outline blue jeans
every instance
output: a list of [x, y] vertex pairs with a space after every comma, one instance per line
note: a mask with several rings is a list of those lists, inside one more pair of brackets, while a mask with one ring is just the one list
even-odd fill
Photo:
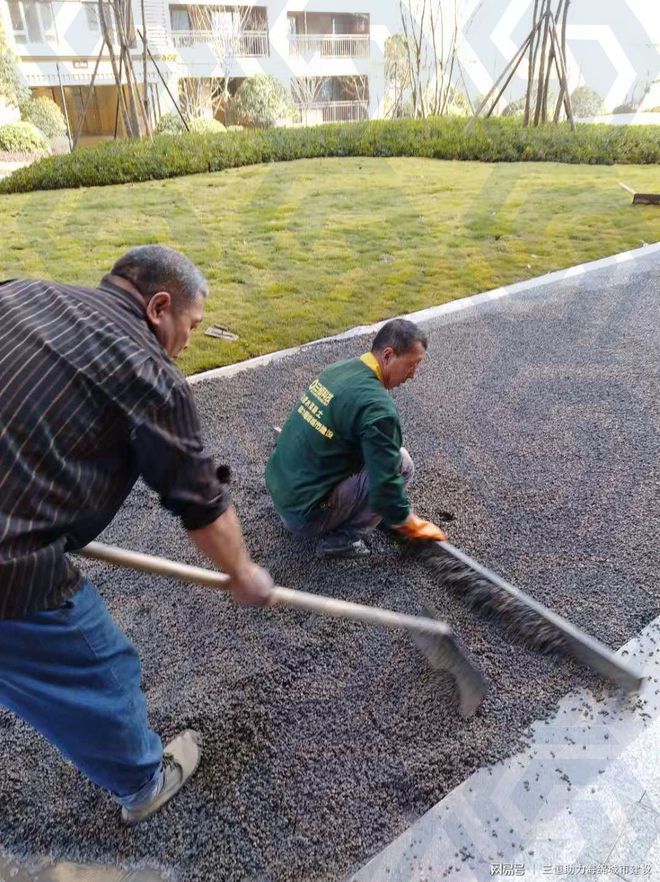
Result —
[[[375, 529], [382, 520], [381, 516], [374, 512], [369, 503], [369, 476], [365, 466], [361, 471], [341, 481], [332, 491], [323, 505], [315, 510], [305, 522], [298, 522], [282, 518], [285, 527], [295, 535], [301, 538], [313, 538], [337, 531], [344, 531], [351, 534], [365, 533]], [[402, 447], [400, 470], [406, 487], [412, 479], [414, 474], [414, 464], [408, 451]]]
[[59, 608], [31, 614], [23, 619], [0, 621], [0, 702], [34, 727], [92, 781], [110, 792], [116, 802], [128, 808], [135, 808], [148, 801], [160, 788], [162, 781], [162, 747], [160, 739], [148, 724], [146, 702], [140, 686], [140, 662], [136, 649], [116, 625], [94, 587], [85, 581], [79, 590]]

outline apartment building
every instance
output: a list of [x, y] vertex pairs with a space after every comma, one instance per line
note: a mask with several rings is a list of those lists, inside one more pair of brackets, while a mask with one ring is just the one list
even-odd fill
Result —
[[[148, 84], [150, 111], [154, 120], [174, 107], [174, 102], [193, 105], [196, 113], [224, 119], [227, 77], [231, 95], [245, 78], [262, 72], [280, 79], [291, 92], [297, 109], [292, 122], [311, 124], [382, 117], [385, 94], [384, 48], [387, 37], [401, 29], [397, 0], [296, 0], [277, 0], [254, 6], [218, 5], [182, 0], [133, 0], [132, 56], [137, 80]], [[115, 77], [107, 51], [101, 51], [102, 39], [97, 0], [0, 0], [0, 15], [20, 61], [22, 72], [34, 95], [51, 96], [67, 113], [71, 130], [76, 131], [90, 83], [94, 78], [94, 87], [82, 130], [83, 135], [110, 135], [123, 132]], [[143, 25], [150, 54], [145, 67], [143, 56]]]

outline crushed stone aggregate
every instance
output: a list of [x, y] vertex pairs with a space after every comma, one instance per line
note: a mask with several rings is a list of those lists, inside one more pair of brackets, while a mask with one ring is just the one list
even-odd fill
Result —
[[[325, 364], [363, 352], [367, 342], [361, 338], [314, 346], [278, 363], [194, 386], [209, 447], [234, 474], [234, 498], [252, 554], [284, 585], [418, 615], [428, 600], [451, 625], [488, 678], [490, 689], [476, 717], [460, 719], [450, 678], [433, 674], [406, 635], [284, 610], [262, 612], [236, 607], [218, 593], [85, 560], [83, 568], [101, 592], [117, 621], [139, 647], [152, 723], [165, 741], [187, 725], [202, 732], [202, 764], [196, 776], [170, 806], [146, 824], [129, 830], [119, 824], [117, 807], [22, 722], [0, 709], [0, 843], [14, 855], [152, 867], [180, 882], [326, 882], [344, 879], [477, 768], [511, 755], [524, 744], [531, 722], [550, 716], [558, 700], [573, 687], [605, 688], [572, 660], [542, 656], [511, 642], [504, 629], [475, 615], [379, 531], [368, 541], [374, 553], [364, 561], [317, 561], [312, 546], [289, 538], [269, 503], [262, 474], [275, 434], [299, 394]], [[454, 544], [615, 649], [660, 613], [658, 514], [659, 450], [660, 259], [649, 257], [513, 297], [430, 325], [429, 355], [417, 378], [395, 392], [409, 449], [418, 471], [410, 492], [416, 511], [443, 524]], [[204, 566], [174, 519], [161, 510], [153, 494], [140, 483], [102, 539], [126, 547]], [[470, 856], [462, 846], [448, 875]]]

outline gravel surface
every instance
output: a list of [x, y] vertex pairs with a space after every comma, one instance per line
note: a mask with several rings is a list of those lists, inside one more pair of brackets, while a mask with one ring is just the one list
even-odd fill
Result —
[[[432, 674], [407, 637], [284, 610], [264, 613], [235, 607], [219, 594], [89, 562], [84, 564], [116, 617], [141, 650], [152, 723], [166, 740], [187, 725], [203, 733], [203, 765], [187, 789], [150, 823], [129, 831], [119, 825], [117, 808], [25, 725], [0, 710], [0, 842], [16, 854], [156, 867], [182, 882], [243, 880], [289, 882], [343, 879], [476, 769], [519, 749], [530, 722], [548, 715], [568, 689], [596, 682], [570, 661], [549, 660], [510, 643], [496, 624], [484, 624], [443, 591], [420, 564], [409, 561], [379, 532], [370, 543], [375, 553], [368, 561], [323, 563], [287, 536], [269, 504], [262, 476], [274, 435], [271, 427], [282, 422], [298, 394], [324, 365], [366, 349], [364, 338], [312, 347], [274, 365], [194, 387], [210, 446], [235, 471], [235, 499], [254, 556], [269, 567], [280, 584], [417, 614], [428, 599], [460, 635], [492, 685], [477, 717], [460, 720], [449, 679]], [[418, 468], [411, 494], [417, 511], [446, 525], [451, 541], [612, 647], [618, 648], [660, 612], [657, 542], [660, 314], [659, 257], [651, 256], [503, 301], [431, 325], [429, 355], [416, 380], [396, 391], [407, 443]], [[201, 564], [176, 522], [160, 510], [152, 494], [140, 484], [103, 538], [126, 547]]]

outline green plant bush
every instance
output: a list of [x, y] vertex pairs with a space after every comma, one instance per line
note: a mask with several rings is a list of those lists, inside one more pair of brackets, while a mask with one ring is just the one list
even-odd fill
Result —
[[525, 129], [517, 119], [480, 119], [466, 134], [466, 118], [444, 117], [424, 120], [381, 120], [359, 123], [310, 127], [235, 131], [206, 135], [192, 133], [175, 136], [159, 136], [152, 139], [107, 142], [66, 155], [45, 158], [0, 181], [0, 192], [22, 192], [43, 189], [107, 185], [167, 178], [260, 163], [308, 158], [357, 156], [374, 157], [404, 156], [491, 162], [539, 161], [595, 164], [632, 163], [660, 163], [660, 140], [655, 126], [578, 125], [574, 133], [567, 124]]
[[0, 96], [9, 106], [19, 106], [30, 97], [30, 91], [23, 81], [19, 69], [18, 59], [16, 55], [8, 44], [6, 34], [1, 21], [0, 22]]
[[48, 138], [54, 138], [67, 135], [66, 121], [59, 107], [51, 98], [46, 97], [31, 98], [21, 105], [21, 117], [23, 121], [31, 123], [42, 132]]
[[611, 114], [627, 114], [636, 113], [638, 108], [634, 104], [630, 103], [624, 103], [614, 108]]
[[215, 134], [225, 132], [226, 130], [225, 126], [219, 121], [213, 118], [205, 118], [201, 117], [190, 120], [189, 127], [191, 132], [199, 134]]
[[174, 112], [167, 112], [160, 117], [156, 126], [155, 131], [158, 134], [180, 134], [186, 131], [183, 121], [178, 113]]
[[572, 92], [571, 99], [573, 113], [576, 118], [588, 118], [597, 116], [603, 112], [604, 106], [603, 98], [599, 93], [587, 86], [579, 86]]
[[[527, 99], [525, 94], [507, 105], [502, 112], [502, 117], [524, 117]], [[556, 99], [554, 91], [550, 89], [547, 96], [546, 105], [546, 110], [549, 120], [553, 118], [555, 109]], [[530, 102], [530, 112], [533, 116], [536, 111], [539, 83], [535, 80]]]
[[0, 126], [0, 151], [15, 153], [32, 153], [47, 152], [50, 146], [44, 134], [31, 123], [23, 121], [15, 123], [8, 123]]
[[272, 76], [260, 74], [246, 79], [239, 88], [230, 106], [231, 119], [233, 123], [250, 127], [268, 128], [273, 126], [275, 122], [288, 116], [290, 112], [291, 102], [289, 94], [282, 83]]
[[505, 118], [520, 117], [524, 116], [526, 104], [526, 99], [524, 96], [509, 103], [502, 111], [501, 116]]

